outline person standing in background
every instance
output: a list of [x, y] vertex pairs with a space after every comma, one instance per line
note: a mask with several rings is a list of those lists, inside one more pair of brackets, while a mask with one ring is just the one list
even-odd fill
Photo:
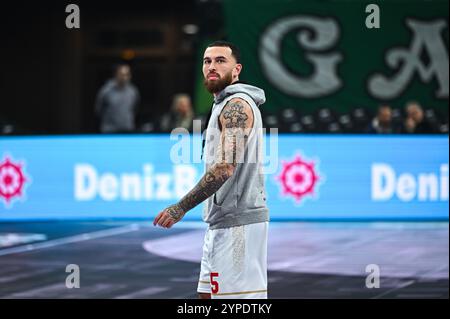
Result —
[[135, 119], [140, 99], [140, 95], [138, 90], [131, 82], [131, 70], [129, 65], [125, 64], [119, 64], [114, 69], [114, 78], [107, 81], [100, 90], [97, 96], [95, 106], [95, 113], [100, 119], [100, 133], [127, 133], [135, 131]]
[[168, 132], [175, 128], [184, 128], [190, 131], [192, 127], [193, 123], [194, 114], [191, 100], [190, 96], [186, 94], [176, 94], [173, 98], [172, 104], [170, 112], [166, 114], [161, 118], [161, 122], [160, 126], [162, 131]]

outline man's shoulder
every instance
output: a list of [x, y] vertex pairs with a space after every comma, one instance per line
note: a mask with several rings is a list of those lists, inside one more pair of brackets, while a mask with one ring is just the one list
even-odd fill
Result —
[[222, 110], [219, 119], [220, 123], [226, 127], [238, 127], [242, 128], [247, 127], [251, 127], [253, 120], [253, 114], [251, 106], [243, 99], [239, 98], [233, 98], [228, 102]]
[[246, 99], [239, 97], [233, 97], [226, 103], [221, 112], [221, 116], [222, 115], [227, 112], [238, 112], [236, 111], [247, 113], [252, 113], [252, 109], [249, 103]]
[[250, 103], [249, 102], [245, 97], [239, 96], [234, 96], [238, 94], [235, 94], [231, 96], [231, 97], [226, 103], [224, 107], [224, 108], [229, 106], [230, 105], [236, 104], [240, 104], [246, 107], [250, 107]]
[[128, 85], [129, 89], [134, 93], [132, 94], [139, 95], [139, 91], [136, 85], [132, 84], [134, 83], [129, 83]]
[[114, 85], [114, 84], [111, 80], [107, 80], [102, 86], [100, 89], [100, 92], [104, 94], [109, 92], [113, 89]]

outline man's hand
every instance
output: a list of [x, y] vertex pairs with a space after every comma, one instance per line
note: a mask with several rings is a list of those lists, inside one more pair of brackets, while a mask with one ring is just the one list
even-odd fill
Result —
[[186, 212], [177, 204], [170, 206], [165, 209], [158, 214], [155, 218], [153, 222], [154, 226], [158, 225], [165, 228], [171, 228], [172, 226], [183, 218]]

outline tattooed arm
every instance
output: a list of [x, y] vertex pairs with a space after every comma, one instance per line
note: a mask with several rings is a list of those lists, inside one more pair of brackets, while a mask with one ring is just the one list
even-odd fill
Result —
[[244, 154], [246, 137], [248, 136], [253, 125], [253, 113], [250, 106], [243, 100], [238, 97], [229, 101], [223, 109], [219, 118], [221, 131], [221, 139], [215, 163], [210, 167], [195, 187], [176, 204], [170, 206], [158, 214], [152, 224], [168, 228], [182, 219], [187, 212], [217, 192], [221, 187], [233, 174], [239, 160]]

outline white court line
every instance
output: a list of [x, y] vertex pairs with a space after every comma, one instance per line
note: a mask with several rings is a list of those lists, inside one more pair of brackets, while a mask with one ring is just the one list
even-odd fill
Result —
[[408, 281], [399, 285], [399, 286], [392, 288], [385, 292], [375, 296], [372, 298], [370, 299], [378, 299], [388, 294], [397, 290], [402, 289], [414, 283], [415, 281], [416, 280], [412, 280]]
[[85, 233], [73, 236], [56, 239], [40, 243], [26, 245], [4, 249], [0, 249], [0, 256], [2, 256], [19, 253], [33, 251], [41, 249], [48, 248], [71, 243], [75, 243], [93, 239], [117, 235], [134, 231], [135, 231], [141, 228], [138, 224], [131, 224], [129, 225], [105, 230], [97, 231], [89, 233]]

